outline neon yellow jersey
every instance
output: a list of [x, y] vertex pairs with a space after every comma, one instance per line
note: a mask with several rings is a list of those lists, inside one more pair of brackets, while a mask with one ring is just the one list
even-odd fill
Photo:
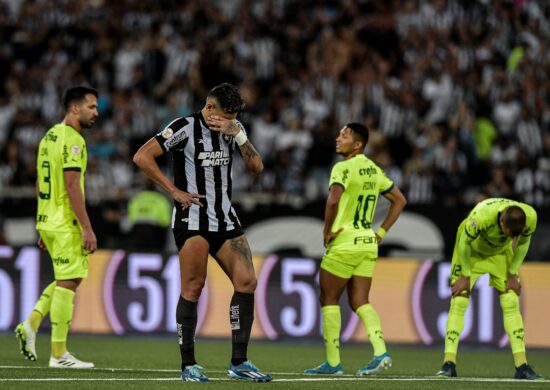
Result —
[[371, 227], [379, 194], [389, 191], [393, 188], [393, 183], [386, 175], [383, 170], [362, 153], [352, 158], [336, 163], [331, 171], [330, 186], [340, 185], [344, 190], [339, 202], [337, 215], [332, 226], [333, 233], [343, 227], [343, 231], [332, 242], [336, 246], [354, 248], [354, 237], [362, 236], [374, 238], [375, 234]]
[[172, 212], [172, 206], [166, 197], [155, 191], [142, 191], [130, 199], [128, 206], [128, 219], [131, 224], [142, 223], [146, 223], [163, 227], [167, 227], [170, 225]]
[[503, 198], [489, 198], [476, 205], [465, 220], [464, 226], [465, 232], [471, 242], [472, 250], [484, 255], [491, 256], [502, 252], [512, 246], [512, 238], [505, 235], [502, 231], [498, 222], [500, 215], [504, 209], [510, 206], [518, 206], [525, 212], [526, 218], [526, 226], [524, 232], [520, 235], [528, 239], [536, 229], [537, 215], [533, 207], [527, 204]]
[[51, 128], [42, 139], [39, 145], [37, 160], [38, 206], [36, 228], [40, 230], [64, 232], [81, 231], [80, 225], [71, 207], [64, 181], [64, 171], [71, 170], [80, 171], [80, 187], [84, 196], [84, 179], [87, 163], [87, 156], [85, 140], [79, 132], [67, 125], [60, 123]]

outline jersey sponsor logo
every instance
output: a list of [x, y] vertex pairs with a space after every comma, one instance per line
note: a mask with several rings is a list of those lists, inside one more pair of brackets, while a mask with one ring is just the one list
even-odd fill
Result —
[[75, 145], [71, 146], [71, 153], [75, 155], [79, 155], [81, 153], [81, 149], [78, 145]]
[[44, 214], [38, 214], [37, 217], [37, 222], [39, 222], [46, 223], [48, 219], [48, 216]]
[[170, 138], [173, 134], [173, 130], [170, 128], [165, 128], [161, 133], [162, 137], [166, 139]]
[[[167, 148], [170, 148], [176, 145], [184, 139], [187, 138], [187, 134], [182, 129], [174, 134], [164, 143]], [[164, 137], [164, 135], [160, 134]]]
[[198, 160], [202, 160], [201, 165], [203, 167], [208, 167], [221, 166], [228, 165], [230, 160], [229, 156], [222, 151], [212, 151], [210, 152], [200, 152], [198, 156]]
[[354, 238], [354, 245], [361, 244], [372, 244], [376, 242], [376, 241], [375, 237], [367, 236], [359, 236]]
[[52, 261], [56, 264], [54, 265], [69, 264], [69, 259], [65, 258], [57, 257], [58, 258], [53, 258]]
[[50, 133], [48, 133], [46, 137], [46, 140], [49, 141], [56, 142], [57, 138], [57, 135]]
[[372, 167], [367, 167], [369, 168], [363, 168], [359, 169], [359, 174], [362, 176], [366, 175], [370, 177], [371, 176], [374, 174], [376, 174], [376, 169]]

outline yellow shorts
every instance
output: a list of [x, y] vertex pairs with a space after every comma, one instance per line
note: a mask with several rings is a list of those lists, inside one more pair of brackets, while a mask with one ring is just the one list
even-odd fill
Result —
[[373, 257], [372, 253], [364, 252], [338, 251], [337, 249], [330, 249], [323, 257], [320, 267], [330, 273], [344, 279], [349, 279], [353, 276], [372, 277], [376, 263], [376, 257]]
[[[490, 285], [501, 292], [505, 292], [509, 268], [513, 259], [513, 249], [510, 247], [497, 254], [491, 256], [483, 255], [472, 250], [470, 260], [470, 267], [471, 271], [470, 282], [470, 292], [479, 277], [484, 274], [488, 273], [490, 277]], [[451, 286], [461, 275], [461, 262], [459, 258], [457, 245], [455, 244], [452, 260], [451, 277]], [[462, 226], [461, 224], [458, 234], [462, 232]], [[458, 235], [457, 236], [458, 243]]]
[[54, 274], [56, 280], [67, 280], [79, 278], [86, 278], [88, 274], [88, 256], [87, 252], [83, 247], [83, 241], [80, 233], [76, 232], [54, 232], [41, 230], [39, 233], [47, 248], [53, 263]]

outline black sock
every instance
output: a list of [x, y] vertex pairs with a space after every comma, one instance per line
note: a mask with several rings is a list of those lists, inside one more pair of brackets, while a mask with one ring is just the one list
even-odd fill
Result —
[[197, 302], [190, 302], [180, 296], [176, 311], [176, 315], [178, 339], [182, 363], [182, 371], [187, 366], [196, 364], [194, 352], [194, 339], [197, 321]]
[[254, 317], [254, 293], [243, 293], [235, 291], [230, 304], [230, 321], [232, 332], [232, 356], [231, 363], [234, 365], [238, 365], [247, 360], [247, 349]]

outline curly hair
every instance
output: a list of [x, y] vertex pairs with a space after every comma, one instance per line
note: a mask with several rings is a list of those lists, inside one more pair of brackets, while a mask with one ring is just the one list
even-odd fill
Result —
[[238, 113], [244, 109], [245, 105], [244, 101], [238, 91], [237, 87], [229, 83], [223, 83], [211, 89], [206, 98], [213, 98], [217, 100], [221, 107], [226, 113], [231, 114]]

